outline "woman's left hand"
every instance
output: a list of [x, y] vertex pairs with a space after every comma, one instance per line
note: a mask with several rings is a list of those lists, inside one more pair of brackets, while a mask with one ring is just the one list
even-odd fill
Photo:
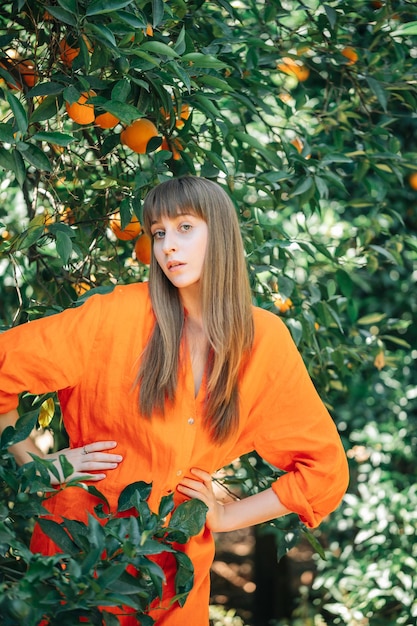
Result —
[[208, 508], [206, 519], [207, 527], [213, 532], [219, 532], [223, 530], [222, 526], [222, 522], [224, 515], [225, 507], [217, 501], [213, 488], [211, 475], [207, 472], [201, 469], [193, 468], [190, 472], [197, 478], [184, 478], [177, 488], [179, 492], [191, 498], [195, 498], [200, 500], [206, 504]]

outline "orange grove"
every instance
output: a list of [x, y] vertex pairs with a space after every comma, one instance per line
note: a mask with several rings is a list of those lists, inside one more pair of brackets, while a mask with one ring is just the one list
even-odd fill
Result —
[[151, 239], [147, 234], [143, 233], [137, 240], [135, 244], [135, 254], [138, 261], [144, 264], [149, 265], [151, 261], [152, 249], [152, 243]]
[[121, 142], [135, 152], [141, 154], [145, 154], [146, 152], [147, 145], [151, 138], [158, 136], [158, 132], [156, 127], [153, 122], [146, 118], [141, 118], [136, 120], [121, 132]]
[[110, 228], [117, 238], [125, 241], [135, 239], [141, 232], [142, 228], [138, 218], [134, 215], [129, 223], [122, 230], [121, 223], [121, 217], [119, 211], [110, 217], [109, 224]]
[[94, 106], [92, 103], [87, 103], [88, 99], [96, 95], [94, 91], [90, 90], [89, 92], [83, 92], [77, 102], [70, 104], [66, 101], [66, 109], [69, 116], [73, 121], [81, 125], [85, 125], [93, 123], [95, 119]]

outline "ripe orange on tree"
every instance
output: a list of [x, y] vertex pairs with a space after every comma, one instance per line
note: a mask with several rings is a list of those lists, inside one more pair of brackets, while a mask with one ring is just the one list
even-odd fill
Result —
[[151, 120], [145, 118], [141, 118], [136, 120], [125, 128], [121, 133], [121, 142], [135, 152], [141, 154], [145, 154], [148, 142], [154, 137], [158, 137], [158, 132], [156, 127]]
[[274, 306], [278, 309], [281, 314], [286, 313], [291, 307], [292, 309], [293, 304], [290, 298], [286, 298], [284, 297], [279, 293], [274, 293], [272, 295]]
[[118, 239], [125, 241], [135, 239], [141, 232], [142, 228], [138, 218], [134, 215], [131, 220], [123, 230], [121, 224], [121, 220], [120, 213], [118, 212], [110, 217], [109, 224], [112, 231]]
[[[71, 68], [74, 60], [80, 53], [80, 48], [75, 41], [70, 43], [66, 38], [62, 38], [58, 44], [61, 61], [68, 67]], [[82, 38], [89, 52], [93, 51], [92, 50], [92, 46], [89, 40], [83, 34]]]
[[179, 160], [181, 157], [179, 150], [183, 150], [183, 146], [181, 142], [178, 138], [173, 138], [169, 139], [165, 136], [160, 147], [161, 150], [166, 150], [171, 152], [173, 160]]
[[348, 61], [347, 65], [352, 65], [356, 63], [358, 59], [358, 54], [355, 49], [350, 46], [347, 46], [341, 50], [341, 54], [346, 58], [348, 59]]
[[119, 122], [120, 121], [117, 117], [112, 114], [108, 112], [104, 112], [104, 113], [98, 115], [95, 119], [95, 124], [103, 129], [107, 129], [115, 127]]
[[301, 154], [301, 153], [303, 149], [304, 145], [300, 138], [299, 137], [295, 137], [290, 143], [295, 147], [297, 151]]
[[416, 171], [412, 173], [411, 173], [408, 181], [410, 186], [413, 190], [417, 190], [417, 171]]
[[286, 75], [295, 76], [301, 83], [308, 79], [310, 72], [309, 68], [299, 59], [293, 59], [289, 57], [283, 57], [280, 63], [277, 64], [277, 69], [282, 72], [288, 74]]
[[10, 49], [5, 52], [5, 57], [0, 60], [0, 67], [8, 71], [13, 77], [16, 84], [11, 83], [7, 83], [8, 87], [12, 89], [22, 89], [24, 84], [30, 88], [34, 87], [39, 77], [35, 63], [29, 59], [23, 59], [17, 51], [13, 49]]
[[[186, 103], [181, 104], [181, 110], [179, 115], [175, 106], [174, 107], [176, 118], [175, 124], [176, 128], [181, 128], [184, 126], [185, 122], [189, 118], [191, 113], [189, 105]], [[160, 109], [161, 115], [166, 119], [164, 120], [169, 121], [170, 117], [169, 113], [163, 108]]]
[[24, 59], [18, 63], [15, 67], [15, 69], [21, 77], [24, 83], [29, 87], [34, 87], [39, 77], [37, 71], [36, 66], [33, 61], [28, 59]]
[[143, 233], [136, 242], [135, 247], [135, 253], [137, 260], [144, 264], [149, 265], [151, 261], [152, 249], [152, 243], [151, 239], [147, 234]]
[[85, 125], [93, 123], [95, 119], [94, 105], [87, 102], [89, 98], [96, 95], [94, 91], [90, 90], [89, 92], [83, 92], [77, 102], [70, 104], [66, 101], [66, 109], [69, 116], [72, 120], [81, 125]]
[[75, 283], [73, 286], [77, 296], [81, 296], [82, 295], [91, 289], [91, 285], [84, 281], [80, 281], [82, 282]]

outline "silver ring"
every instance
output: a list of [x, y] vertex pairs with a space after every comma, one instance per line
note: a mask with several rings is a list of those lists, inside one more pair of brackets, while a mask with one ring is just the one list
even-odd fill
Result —
[[83, 454], [87, 455], [88, 453], [86, 449], [86, 446], [84, 446], [83, 449]]

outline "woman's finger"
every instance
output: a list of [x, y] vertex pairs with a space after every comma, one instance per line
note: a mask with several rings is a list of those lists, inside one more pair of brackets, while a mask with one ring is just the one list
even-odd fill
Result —
[[81, 450], [85, 454], [89, 454], [95, 452], [99, 452], [103, 450], [107, 450], [115, 448], [118, 445], [117, 442], [109, 440], [110, 441], [101, 441], [91, 442], [77, 448], [73, 448], [73, 450], [77, 450], [77, 449]]

